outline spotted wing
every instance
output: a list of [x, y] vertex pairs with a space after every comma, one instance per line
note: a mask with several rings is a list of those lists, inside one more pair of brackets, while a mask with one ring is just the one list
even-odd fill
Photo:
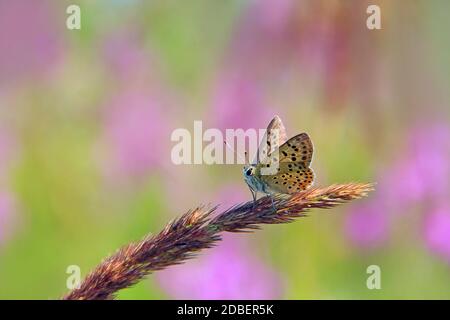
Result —
[[306, 133], [302, 133], [286, 141], [276, 152], [273, 152], [267, 165], [261, 163], [261, 172], [266, 169], [266, 174], [261, 174], [261, 178], [272, 190], [276, 192], [289, 194], [305, 190], [313, 184], [314, 178], [313, 170], [309, 167], [311, 163], [313, 154], [313, 145], [309, 137]]
[[273, 192], [286, 194], [290, 194], [302, 191], [307, 189], [313, 184], [314, 180], [314, 173], [312, 169], [308, 167], [305, 167], [302, 163], [298, 162], [293, 163], [291, 162], [284, 162], [279, 164], [278, 173], [273, 175], [262, 175], [261, 179]]
[[278, 150], [279, 160], [280, 163], [288, 162], [295, 163], [299, 163], [305, 167], [309, 167], [311, 163], [313, 155], [313, 146], [312, 142], [307, 133], [302, 133], [293, 137], [283, 144]]

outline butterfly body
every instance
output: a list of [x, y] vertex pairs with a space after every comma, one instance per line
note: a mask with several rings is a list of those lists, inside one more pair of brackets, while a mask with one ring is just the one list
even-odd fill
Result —
[[313, 184], [314, 178], [313, 170], [309, 167], [312, 160], [313, 150], [313, 146], [309, 136], [305, 133], [298, 134], [287, 141], [285, 130], [280, 118], [276, 115], [268, 127], [265, 135], [258, 150], [257, 156], [253, 163], [245, 166], [243, 170], [244, 179], [249, 187], [255, 201], [258, 192], [266, 194], [270, 196], [277, 194], [287, 195], [307, 189]]

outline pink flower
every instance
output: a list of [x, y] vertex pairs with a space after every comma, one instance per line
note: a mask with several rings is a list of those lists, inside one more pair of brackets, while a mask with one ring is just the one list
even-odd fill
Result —
[[246, 246], [244, 242], [228, 235], [220, 244], [205, 255], [183, 265], [172, 267], [157, 274], [157, 280], [163, 289], [172, 297], [176, 299], [275, 299], [280, 297], [280, 282], [278, 276], [275, 272], [258, 260]]
[[448, 178], [450, 175], [450, 128], [445, 125], [437, 123], [433, 123], [423, 127], [414, 128], [411, 133], [406, 149], [397, 161], [389, 168], [382, 170], [380, 189], [384, 194], [385, 200], [390, 203], [390, 207], [395, 210], [406, 211], [407, 207], [425, 200], [432, 200], [444, 197], [450, 193], [450, 182]]
[[[378, 245], [388, 236], [389, 228], [393, 215], [399, 216], [413, 211], [415, 205], [422, 204], [424, 209], [437, 205], [450, 194], [450, 183], [448, 178], [450, 174], [450, 128], [446, 125], [438, 123], [433, 123], [428, 125], [415, 128], [411, 131], [409, 140], [396, 162], [382, 169], [377, 194], [362, 206], [357, 206], [347, 218], [346, 231], [348, 236], [356, 245], [366, 247], [374, 247]], [[442, 255], [448, 254], [448, 217], [444, 212], [449, 212], [442, 208], [438, 211], [425, 212], [425, 238], [431, 250]]]
[[5, 242], [12, 232], [13, 223], [15, 211], [15, 205], [14, 200], [11, 194], [4, 192], [0, 191], [0, 245]]
[[446, 205], [440, 207], [427, 215], [425, 218], [424, 231], [424, 237], [427, 244], [430, 250], [437, 254], [441, 256], [450, 263], [450, 205]]
[[270, 34], [279, 34], [286, 31], [292, 16], [292, 10], [295, 9], [295, 1], [291, 0], [283, 0], [275, 1], [267, 0], [263, 0], [254, 3], [252, 7], [250, 7], [249, 13], [252, 12], [257, 13], [253, 15], [253, 16], [259, 25], [261, 29], [262, 29]]
[[389, 227], [387, 217], [385, 210], [382, 206], [377, 207], [376, 203], [368, 203], [361, 206], [354, 208], [352, 212], [347, 216], [345, 228], [349, 239], [356, 245], [360, 247], [369, 247], [373, 248], [379, 246], [387, 238], [388, 228]]
[[215, 126], [223, 130], [228, 129], [237, 128], [250, 129], [248, 128], [259, 129], [264, 129], [275, 114], [265, 103], [263, 93], [258, 87], [257, 82], [253, 81], [242, 73], [238, 72], [231, 74], [227, 74], [220, 79], [214, 101], [211, 117]]
[[128, 81], [131, 79], [138, 79], [142, 76], [144, 76], [148, 69], [155, 69], [147, 67], [152, 57], [149, 58], [149, 54], [143, 47], [139, 45], [139, 42], [135, 33], [124, 31], [114, 32], [114, 36], [109, 37], [105, 42], [103, 46], [102, 55], [106, 62], [108, 69], [114, 72], [117, 77], [123, 81]]
[[220, 210], [225, 210], [237, 204], [245, 202], [251, 200], [251, 194], [249, 190], [245, 188], [245, 183], [243, 180], [241, 184], [232, 184], [224, 187], [218, 192], [219, 196], [217, 202], [220, 206]]
[[170, 157], [168, 149], [170, 135], [168, 131], [167, 119], [164, 115], [163, 104], [156, 96], [149, 95], [134, 91], [126, 91], [113, 98], [111, 104], [108, 105], [105, 111], [105, 134], [107, 143], [110, 148], [112, 158], [111, 161], [112, 171], [119, 175], [132, 176], [138, 176], [146, 173], [156, 166], [163, 165], [165, 161], [169, 161]]
[[0, 128], [0, 244], [2, 244], [8, 237], [12, 233], [13, 223], [15, 219], [16, 207], [15, 199], [12, 193], [8, 192], [8, 185], [10, 168], [12, 161], [16, 155], [17, 152], [16, 147], [16, 142], [12, 134], [7, 129]]
[[[50, 9], [48, 1], [36, 1], [17, 0], [13, 1], [0, 1], [0, 85], [4, 84], [8, 84], [15, 80], [46, 71], [49, 67], [53, 66], [60, 53], [61, 43], [57, 30], [59, 29]], [[64, 26], [63, 21], [59, 22]]]

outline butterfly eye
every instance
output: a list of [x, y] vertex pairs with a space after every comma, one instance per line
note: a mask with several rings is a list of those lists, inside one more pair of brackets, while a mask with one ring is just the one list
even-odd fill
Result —
[[252, 169], [250, 168], [246, 171], [246, 175], [249, 176], [252, 174]]

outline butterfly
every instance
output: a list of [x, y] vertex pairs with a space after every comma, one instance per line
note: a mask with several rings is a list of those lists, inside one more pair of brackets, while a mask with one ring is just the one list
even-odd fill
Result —
[[259, 147], [255, 158], [251, 164], [247, 163], [243, 169], [243, 174], [245, 181], [249, 187], [255, 203], [258, 191], [259, 192], [269, 195], [273, 201], [272, 195], [282, 194], [287, 195], [308, 189], [314, 183], [314, 173], [310, 166], [313, 154], [313, 144], [307, 133], [301, 133], [287, 140], [286, 131], [281, 119], [276, 115], [269, 124]]

